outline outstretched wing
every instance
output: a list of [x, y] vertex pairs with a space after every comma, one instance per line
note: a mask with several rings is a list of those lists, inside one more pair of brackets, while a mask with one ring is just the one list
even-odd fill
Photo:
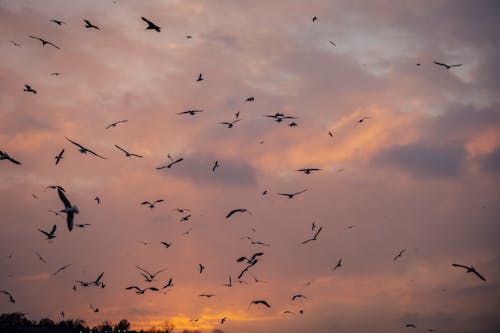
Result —
[[63, 203], [66, 208], [71, 208], [72, 206], [70, 202], [65, 195], [63, 190], [60, 189], [62, 188], [57, 187], [58, 194], [60, 199]]
[[73, 141], [66, 137], [65, 137], [68, 141], [82, 149], [85, 149], [86, 151], [86, 148], [76, 142]]
[[130, 154], [128, 152], [119, 146], [115, 144], [114, 146], [126, 154]]

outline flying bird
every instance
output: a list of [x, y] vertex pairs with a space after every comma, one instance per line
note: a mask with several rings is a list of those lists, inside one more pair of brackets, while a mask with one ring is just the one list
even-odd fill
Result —
[[199, 272], [200, 274], [204, 271], [205, 267], [204, 265], [200, 264], [199, 265]]
[[25, 87], [23, 91], [28, 92], [30, 92], [34, 94], [37, 94], [37, 91], [30, 86], [31, 85], [26, 84], [24, 85]]
[[162, 287], [162, 289], [166, 289], [166, 288], [174, 286], [173, 285], [173, 280], [171, 277], [168, 282], [165, 286]]
[[331, 137], [333, 137], [333, 133], [330, 131], [329, 130], [328, 135]]
[[190, 211], [189, 209], [175, 208], [174, 210], [180, 213], [188, 212]]
[[53, 19], [49, 21], [52, 22], [58, 25], [66, 24], [65, 22], [60, 20]]
[[84, 224], [76, 224], [73, 226], [80, 228], [84, 228], [91, 225], [92, 224], [86, 223], [82, 223]]
[[469, 273], [473, 273], [479, 278], [484, 281], [486, 281], [486, 279], [478, 272], [477, 271], [474, 267], [470, 266], [470, 267], [464, 265], [458, 264], [452, 264], [452, 266], [456, 267], [460, 267], [466, 269], [466, 272]]
[[274, 118], [276, 122], [281, 122], [285, 119], [296, 119], [296, 117], [290, 116], [286, 116], [285, 114], [281, 113], [276, 113], [273, 115], [263, 115], [266, 117]]
[[98, 313], [99, 312], [99, 308], [95, 307], [91, 304], [90, 303], [90, 308], [94, 311], [92, 312]]
[[46, 240], [50, 240], [56, 237], [55, 234], [57, 227], [57, 225], [54, 225], [51, 230], [50, 232], [42, 230], [43, 229], [37, 229], [47, 237]]
[[32, 36], [28, 36], [31, 38], [38, 40], [42, 43], [42, 46], [49, 45], [50, 45], [56, 48], [56, 49], [60, 49], [61, 48], [56, 45], [48, 41], [38, 37]]
[[83, 20], [85, 23], [85, 28], [93, 28], [97, 30], [99, 30], [101, 29], [97, 26], [91, 23], [89, 20], [85, 19]]
[[261, 304], [269, 308], [271, 308], [271, 307], [267, 301], [263, 300], [254, 300], [250, 302], [249, 308], [252, 304], [256, 304], [255, 305]]
[[9, 41], [15, 46], [20, 47], [21, 47], [21, 45], [12, 40]]
[[191, 214], [184, 216], [178, 221], [183, 222], [184, 222], [188, 221], [191, 217]]
[[335, 266], [332, 270], [334, 271], [338, 268], [342, 267], [342, 258], [340, 258]]
[[214, 294], [207, 294], [203, 293], [205, 294], [200, 294], [197, 296], [202, 297], [211, 298], [217, 296]]
[[366, 117], [362, 117], [362, 118], [357, 120], [355, 126], [355, 127], [360, 124], [364, 122], [365, 120], [370, 119], [371, 119], [371, 117], [365, 116]]
[[301, 294], [296, 294], [298, 295], [294, 295], [292, 298], [292, 302], [293, 301], [298, 298], [307, 298], [307, 297]]
[[336, 47], [336, 43], [330, 40], [329, 39], [329, 43], [334, 46]]
[[199, 109], [192, 109], [194, 110], [189, 110], [177, 113], [178, 114], [188, 114], [193, 116], [204, 111], [205, 110]]
[[60, 210], [60, 212], [65, 213], [67, 214], [66, 218], [67, 222], [68, 230], [72, 232], [73, 226], [74, 214], [78, 214], [79, 212], [78, 208], [76, 205], [72, 205], [70, 201], [67, 198], [64, 192], [65, 191], [60, 189], [62, 188], [57, 188], [59, 198], [63, 203], [65, 207], [64, 209]]
[[229, 212], [225, 217], [226, 219], [230, 217], [236, 213], [245, 213], [245, 212], [249, 214], [249, 215], [253, 215], [248, 209], [244, 208], [237, 208], [239, 209], [234, 209]]
[[160, 170], [165, 168], [169, 168], [169, 169], [174, 165], [177, 163], [178, 163], [184, 160], [183, 158], [180, 158], [166, 165], [158, 167], [155, 168], [158, 170]]
[[36, 254], [39, 260], [45, 264], [47, 263], [45, 259], [37, 252], [36, 253]]
[[128, 122], [128, 120], [119, 120], [121, 121], [117, 121], [112, 123], [105, 127], [107, 128], [104, 129], [108, 129], [112, 127], [116, 127], [118, 124]]
[[99, 205], [101, 202], [101, 200], [97, 195], [94, 199], [97, 203]]
[[224, 325], [224, 323], [227, 319], [227, 317], [223, 317], [220, 321], [221, 326], [223, 323]]
[[0, 290], [0, 293], [2, 293], [6, 295], [7, 297], [8, 295], [9, 301], [10, 303], [15, 304], [15, 300], [10, 292], [4, 290]]
[[461, 64], [456, 64], [448, 65], [440, 62], [434, 61], [433, 62], [434, 64], [445, 67], [448, 70], [453, 67], [458, 67], [463, 65]]
[[287, 126], [291, 127], [295, 127], [298, 126], [296, 122], [292, 122]]
[[319, 234], [322, 230], [322, 226], [321, 225], [315, 234], [314, 234], [313, 238], [311, 238], [302, 242], [302, 244], [305, 244], [312, 241], [316, 241]]
[[65, 137], [68, 141], [78, 147], [80, 149], [78, 149], [80, 153], [85, 154], [90, 153], [97, 157], [101, 158], [102, 159], [107, 159], [107, 158], [100, 155], [85, 147], [70, 139], [66, 137]]
[[11, 157], [5, 152], [0, 150], [0, 160], [8, 160], [13, 163], [16, 164], [20, 165], [22, 163], [18, 161]]
[[82, 286], [85, 287], [94, 286], [98, 287], [101, 283], [102, 275], [103, 277], [104, 272], [102, 272], [97, 278], [96, 280], [90, 282], [82, 281], [74, 281], [77, 282]]
[[204, 79], [202, 73], [200, 73], [196, 81], [197, 82], [203, 81]]
[[406, 250], [407, 249], [404, 249], [400, 251], [393, 259], [393, 261], [395, 261], [399, 258], [401, 258], [403, 254]]
[[302, 168], [304, 169], [299, 169], [295, 171], [303, 172], [307, 175], [311, 174], [311, 172], [315, 171], [319, 171], [322, 169], [316, 168]]
[[162, 241], [160, 243], [164, 245], [166, 247], [164, 248], [169, 248], [173, 243], [170, 242], [170, 243]]
[[137, 154], [131, 153], [130, 153], [124, 149], [119, 146], [115, 144], [114, 146], [124, 153], [126, 157], [130, 157], [134, 156], [136, 157], [143, 158], [143, 156]]
[[[240, 121], [242, 119], [237, 119], [231, 122], [221, 122], [218, 124], [222, 124], [224, 125], [228, 128], [232, 128], [236, 122]], [[237, 113], [238, 115], [240, 114], [238, 113]]]
[[150, 280], [154, 280], [155, 278], [158, 274], [163, 272], [167, 270], [167, 268], [159, 270], [158, 271], [154, 273], [150, 273], [150, 272], [136, 265], [136, 269], [137, 268], [146, 274]]
[[53, 273], [54, 276], [70, 267], [73, 264], [67, 264], [61, 267]]
[[61, 74], [58, 72], [54, 72], [49, 75], [53, 76], [58, 76]]
[[141, 17], [142, 20], [148, 24], [148, 27], [147, 25], [146, 30], [154, 30], [158, 32], [160, 32], [160, 30], [161, 28], [149, 20], [144, 17]]
[[220, 167], [219, 166], [219, 164], [218, 160], [216, 160], [212, 168], [212, 172], [215, 172], [216, 168]]
[[137, 286], [130, 286], [125, 288], [127, 290], [136, 289], [136, 294], [144, 294], [146, 290], [156, 291], [160, 290], [158, 288], [154, 287], [149, 287], [142, 289]]
[[61, 161], [59, 160], [63, 159], [63, 155], [65, 151], [64, 147], [59, 153], [56, 157], [55, 155], [55, 161], [56, 159], [55, 165], [56, 165]]
[[246, 98], [245, 102], [253, 102], [255, 99], [253, 96], [251, 97]]
[[409, 323], [411, 324], [406, 324], [405, 327], [409, 327], [416, 328], [416, 325]]
[[314, 22], [318, 20], [317, 16], [315, 16], [312, 18], [312, 22]]
[[145, 201], [140, 204], [144, 205], [148, 205], [150, 209], [152, 209], [156, 207], [154, 206], [158, 203], [164, 202], [164, 200], [163, 199], [159, 199], [157, 200], [152, 203], [148, 201]]
[[255, 265], [257, 263], [258, 259], [258, 257], [262, 256], [265, 253], [261, 252], [259, 252], [254, 254], [249, 258], [245, 257], [241, 257], [236, 260], [237, 262], [241, 262], [245, 261], [249, 264], [251, 265]]
[[299, 194], [303, 193], [307, 191], [307, 189], [305, 189], [303, 190], [298, 192], [292, 193], [278, 193], [278, 195], [280, 195], [288, 197], [290, 199], [291, 199], [295, 196]]

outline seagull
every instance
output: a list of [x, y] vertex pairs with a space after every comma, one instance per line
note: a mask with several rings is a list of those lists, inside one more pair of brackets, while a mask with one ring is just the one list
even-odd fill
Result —
[[336, 265], [332, 270], [334, 271], [338, 268], [342, 267], [342, 258], [340, 258], [337, 263]]
[[166, 289], [166, 288], [174, 286], [173, 285], [173, 280], [171, 277], [168, 282], [165, 286], [162, 287], [162, 289]]
[[25, 87], [23, 91], [28, 92], [30, 92], [34, 94], [37, 94], [37, 91], [33, 89], [30, 85], [26, 84], [24, 85]]
[[67, 24], [63, 21], [57, 20], [56, 19], [53, 19], [49, 21], [52, 22], [58, 25]]
[[404, 249], [400, 251], [393, 259], [393, 261], [395, 261], [399, 258], [401, 258], [403, 254], [406, 250], [407, 249]]
[[89, 226], [92, 224], [86, 223], [82, 224], [75, 224], [75, 227], [82, 228], [86, 228], [84, 227]]
[[97, 30], [101, 30], [100, 29], [99, 27], [92, 24], [89, 20], [85, 19], [83, 20], [85, 23], [85, 28], [93, 28]]
[[202, 297], [211, 298], [217, 296], [214, 294], [207, 294], [203, 293], [205, 294], [200, 294], [197, 296]]
[[66, 137], [65, 137], [67, 140], [76, 146], [79, 147], [79, 152], [83, 154], [90, 153], [97, 157], [101, 158], [102, 159], [108, 159], [104, 157], [83, 146], [72, 140]]
[[245, 261], [249, 264], [251, 265], [255, 265], [257, 263], [258, 259], [258, 257], [262, 256], [265, 253], [261, 252], [259, 252], [254, 254], [249, 258], [245, 257], [241, 257], [236, 260], [237, 262], [241, 262]]
[[242, 119], [237, 119], [231, 122], [221, 122], [218, 124], [222, 124], [227, 126], [227, 128], [232, 128], [236, 122], [240, 121]]
[[184, 160], [183, 158], [180, 158], [166, 165], [158, 167], [155, 168], [158, 170], [160, 170], [166, 168], [170, 168], [175, 164], [180, 162]]
[[53, 275], [55, 276], [56, 275], [62, 271], [63, 271], [70, 267], [73, 264], [67, 264], [61, 267], [52, 274]]
[[294, 127], [298, 126], [296, 122], [292, 122], [287, 126]]
[[205, 268], [205, 266], [201, 264], [199, 264], [199, 273], [201, 274]]
[[90, 308], [94, 311], [92, 312], [98, 313], [99, 312], [99, 308], [94, 307], [91, 303], [90, 306]]
[[117, 121], [112, 123], [105, 127], [107, 128], [104, 129], [108, 129], [112, 127], [116, 127], [118, 124], [128, 122], [128, 120], [119, 120], [121, 121]]
[[48, 41], [38, 37], [32, 36], [28, 36], [31, 38], [38, 40], [42, 43], [42, 46], [48, 45], [47, 44], [52, 46], [56, 48], [56, 49], [60, 49], [61, 48], [52, 43]]
[[99, 205], [101, 201], [101, 200], [97, 195], [94, 199], [97, 203]]
[[434, 64], [445, 67], [448, 70], [453, 67], [458, 67], [463, 65], [461, 64], [455, 64], [449, 65], [435, 61], [433, 61]]
[[12, 302], [10, 303], [15, 304], [15, 300], [11, 294], [7, 291], [3, 290], [0, 290], [0, 293], [2, 293], [9, 297], [9, 302]]
[[101, 279], [104, 273], [105, 272], [102, 272], [95, 281], [88, 282], [82, 281], [74, 281], [80, 283], [81, 286], [86, 287], [90, 286], [94, 286], [98, 287], [101, 283]]
[[20, 164], [22, 163], [18, 161], [11, 157], [5, 152], [0, 150], [0, 160], [8, 160], [15, 164], [21, 165]]
[[223, 317], [220, 321], [221, 325], [224, 324], [224, 323], [227, 319], [227, 317]]
[[36, 254], [39, 260], [43, 262], [45, 264], [47, 263], [45, 259], [37, 252], [36, 253]]
[[287, 116], [282, 113], [277, 113], [273, 115], [263, 115], [266, 117], [274, 118], [276, 122], [281, 122], [285, 119], [296, 119], [296, 117], [291, 116]]
[[239, 111], [235, 113], [235, 118], [238, 119], [240, 114], [240, 111]]
[[293, 301], [298, 298], [307, 298], [307, 297], [301, 294], [296, 294], [298, 295], [294, 295], [292, 298], [292, 302]]
[[331, 137], [333, 137], [333, 133], [330, 131], [329, 130], [328, 135]]
[[203, 109], [192, 109], [194, 110], [189, 110], [177, 113], [178, 114], [188, 114], [193, 116], [204, 111]]
[[191, 216], [191, 214], [184, 216], [180, 219], [180, 222], [184, 222], [189, 220]]
[[54, 225], [51, 230], [50, 232], [45, 231], [41, 229], [37, 229], [47, 237], [46, 240], [50, 240], [56, 237], [55, 234], [56, 228], [57, 230], [57, 225]]
[[313, 221], [311, 226], [311, 230], [313, 231], [317, 228], [316, 227], [315, 221]]
[[251, 300], [249, 307], [253, 304], [257, 305], [260, 304], [264, 305], [269, 308], [271, 308], [271, 307], [267, 301], [263, 300], [253, 300], [252, 302]]
[[219, 164], [218, 160], [216, 160], [212, 168], [212, 172], [215, 172], [216, 168], [220, 167], [219, 166]]
[[170, 243], [162, 241], [160, 243], [164, 245], [166, 247], [164, 248], [169, 248], [173, 243], [170, 242]]
[[21, 45], [12, 40], [9, 41], [15, 46], [20, 47], [21, 47]]
[[142, 289], [136, 286], [125, 287], [126, 290], [136, 289], [136, 294], [144, 294], [146, 290], [156, 291], [160, 290], [158, 288], [154, 287], [150, 287]]
[[416, 328], [416, 325], [412, 324], [406, 324], [405, 327], [409, 327]]
[[50, 185], [46, 187], [45, 190], [49, 189], [53, 189], [57, 190], [59, 189], [64, 192], [65, 192], [64, 188], [60, 186], [56, 185]]
[[58, 72], [54, 72], [49, 75], [53, 76], [58, 76], [61, 74]]
[[148, 27], [147, 25], [146, 30], [154, 30], [158, 32], [160, 32], [160, 30], [161, 28], [149, 20], [144, 17], [141, 17], [142, 20], [148, 24]]
[[150, 209], [153, 209], [157, 203], [164, 202], [164, 200], [163, 199], [159, 199], [157, 200], [152, 203], [148, 201], [145, 201], [140, 204], [144, 205], [148, 205]]
[[125, 153], [125, 156], [128, 157], [134, 156], [136, 157], [143, 158], [143, 156], [132, 153], [130, 153], [124, 149], [119, 146], [115, 144], [114, 146], [120, 150], [124, 153]]
[[299, 169], [295, 171], [303, 172], [307, 175], [311, 174], [312, 171], [319, 171], [322, 169], [316, 168], [302, 168], [304, 169]]
[[278, 195], [280, 195], [288, 197], [290, 199], [291, 199], [295, 196], [302, 193], [307, 191], [307, 189], [305, 189], [303, 190], [298, 192], [292, 193], [288, 194], [290, 193], [278, 193]]
[[248, 97], [245, 101], [246, 102], [253, 102], [255, 99], [253, 96], [252, 97]]
[[311, 241], [313, 241], [317, 240], [317, 237], [322, 230], [322, 226], [320, 226], [318, 230], [314, 235], [313, 238], [307, 240], [302, 242], [302, 244], [305, 244]]
[[336, 47], [336, 43], [330, 40], [329, 39], [329, 43], [334, 46]]
[[464, 265], [458, 264], [452, 264], [452, 266], [456, 267], [460, 267], [466, 269], [467, 271], [467, 273], [473, 273], [479, 278], [484, 281], [486, 281], [486, 279], [478, 272], [477, 272], [475, 268], [471, 266], [469, 267]]
[[286, 310], [282, 313], [285, 314], [294, 314], [296, 313], [289, 310]]
[[366, 117], [362, 117], [362, 118], [357, 120], [355, 126], [355, 127], [360, 124], [363, 123], [364, 120], [371, 119], [371, 117], [365, 116]]
[[63, 155], [65, 150], [64, 147], [59, 153], [56, 157], [55, 155], [55, 161], [56, 159], [55, 165], [56, 165], [61, 161], [59, 160], [63, 159]]
[[188, 212], [190, 211], [189, 209], [175, 208], [174, 210], [180, 213]]
[[164, 272], [168, 268], [162, 269], [154, 273], [150, 273], [150, 272], [136, 265], [136, 269], [137, 268], [143, 272], [146, 273], [150, 280], [154, 280], [154, 279], [159, 273]]
[[66, 220], [67, 218], [67, 224], [69, 231], [72, 231], [73, 227], [73, 223], [74, 215], [79, 213], [78, 207], [76, 205], [72, 205], [70, 201], [67, 198], [64, 193], [64, 190], [61, 190], [61, 188], [57, 188], [58, 194], [60, 199], [63, 203], [65, 207], [65, 208], [59, 211], [59, 212], [66, 213], [67, 215]]
[[226, 217], [226, 219], [230, 217], [236, 213], [243, 213], [247, 212], [249, 215], [253, 215], [248, 209], [244, 208], [237, 208], [239, 209], [234, 209], [229, 212], [226, 216], [225, 219]]
[[196, 81], [197, 82], [203, 81], [204, 79], [202, 73], [200, 73]]

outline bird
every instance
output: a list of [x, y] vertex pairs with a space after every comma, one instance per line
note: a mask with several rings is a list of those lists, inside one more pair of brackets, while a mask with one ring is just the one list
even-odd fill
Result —
[[108, 129], [112, 127], [116, 127], [118, 124], [128, 122], [128, 120], [119, 120], [121, 121], [117, 121], [112, 123], [105, 127], [107, 128], [104, 129]]
[[58, 76], [61, 74], [58, 72], [54, 72], [49, 75], [53, 76]]
[[166, 165], [158, 167], [156, 167], [157, 170], [166, 169], [164, 168], [169, 168], [169, 169], [174, 165], [177, 163], [178, 163], [184, 160], [184, 158], [180, 158]]
[[20, 47], [22, 46], [16, 42], [12, 40], [9, 41], [15, 46]]
[[142, 20], [148, 24], [148, 27], [147, 25], [146, 30], [154, 30], [158, 32], [160, 32], [160, 30], [161, 28], [149, 20], [144, 17], [141, 17]]
[[0, 150], [0, 160], [8, 160], [13, 163], [19, 165], [22, 163], [18, 161], [11, 157], [5, 152]]
[[197, 82], [203, 81], [204, 79], [202, 73], [199, 73], [199, 75], [196, 81]]
[[[222, 124], [227, 126], [227, 128], [232, 128], [236, 122], [240, 121], [242, 119], [237, 119], [231, 122], [221, 122], [218, 124]], [[238, 114], [239, 116], [239, 113]]]
[[200, 294], [197, 296], [202, 297], [211, 298], [217, 296], [214, 294], [210, 294], [202, 293], [204, 294]]
[[91, 225], [92, 224], [86, 223], [82, 223], [84, 224], [76, 224], [73, 226], [80, 228], [84, 228]]
[[305, 189], [298, 192], [292, 193], [278, 193], [278, 195], [280, 195], [288, 197], [290, 199], [291, 199], [295, 196], [299, 194], [303, 193], [307, 191], [307, 189]]
[[47, 263], [45, 259], [37, 252], [36, 253], [36, 254], [39, 260], [45, 264]]
[[355, 127], [360, 124], [364, 122], [364, 120], [371, 119], [371, 117], [365, 116], [366, 117], [362, 117], [362, 118], [357, 120], [355, 126]]
[[405, 327], [409, 327], [416, 328], [416, 325], [409, 323], [411, 324], [406, 324]]
[[57, 225], [53, 225], [53, 226], [50, 232], [42, 230], [43, 229], [37, 229], [47, 237], [46, 240], [50, 240], [56, 237], [55, 234], [57, 227]]
[[228, 283], [223, 285], [224, 286], [228, 287], [232, 287], [232, 279], [230, 275], [228, 277]]
[[72, 232], [73, 226], [74, 214], [78, 214], [79, 212], [78, 208], [76, 205], [72, 205], [70, 201], [67, 198], [64, 192], [65, 191], [60, 189], [62, 188], [57, 188], [59, 198], [63, 203], [65, 207], [64, 209], [60, 210], [60, 212], [65, 213], [67, 214], [66, 218], [67, 222], [68, 230]]
[[307, 298], [307, 297], [301, 294], [296, 294], [298, 295], [294, 295], [292, 298], [292, 302], [293, 301], [298, 298]]
[[52, 22], [58, 25], [66, 24], [65, 22], [60, 20], [53, 19], [49, 21]]
[[61, 311], [60, 314], [62, 317], [63, 318], [65, 318], [65, 314], [64, 311]]
[[133, 153], [130, 153], [124, 149], [119, 146], [115, 144], [114, 146], [124, 153], [126, 157], [130, 157], [134, 156], [136, 157], [143, 158], [143, 156]]
[[329, 43], [334, 46], [336, 47], [336, 43], [330, 40], [329, 39]]
[[42, 46], [49, 45], [50, 45], [56, 48], [56, 49], [60, 49], [61, 48], [51, 42], [48, 41], [38, 37], [32, 36], [28, 36], [31, 38], [38, 40], [42, 43]]
[[191, 217], [191, 214], [184, 216], [180, 219], [180, 222], [184, 222], [188, 221]]
[[25, 87], [23, 91], [28, 92], [30, 92], [34, 94], [37, 94], [37, 91], [30, 86], [31, 85], [26, 84], [24, 85]]
[[107, 158], [100, 155], [96, 153], [89, 149], [66, 137], [65, 137], [68, 141], [78, 147], [80, 148], [78, 149], [80, 153], [85, 154], [90, 153], [97, 157], [101, 158], [102, 159], [107, 159]]
[[147, 274], [147, 276], [150, 280], [154, 280], [156, 276], [160, 273], [161, 273], [168, 269], [167, 268], [159, 270], [158, 271], [154, 273], [150, 273], [150, 272], [142, 268], [137, 265], [136, 264], [136, 268], [137, 268], [143, 272]]
[[333, 137], [333, 133], [330, 131], [329, 130], [328, 135], [331, 137]]
[[83, 20], [85, 23], [85, 28], [93, 28], [97, 30], [99, 30], [101, 29], [97, 26], [91, 23], [89, 20], [85, 19]]
[[144, 205], [148, 205], [150, 209], [152, 209], [156, 207], [154, 206], [158, 203], [164, 202], [164, 200], [163, 199], [159, 199], [157, 200], [152, 203], [148, 201], [145, 201], [140, 204]]
[[403, 254], [406, 250], [407, 249], [404, 249], [400, 251], [393, 259], [393, 261], [395, 261], [399, 258], [401, 258]]
[[156, 291], [160, 290], [158, 288], [154, 287], [149, 287], [142, 289], [137, 286], [130, 286], [125, 288], [127, 290], [136, 289], [136, 294], [144, 294], [146, 290]]
[[55, 161], [56, 159], [55, 165], [56, 165], [61, 161], [59, 160], [63, 159], [63, 155], [65, 151], [64, 147], [59, 153], [56, 157], [55, 155]]
[[174, 210], [180, 213], [188, 212], [191, 210], [187, 209], [179, 208], [175, 208]]
[[142, 241], [138, 241], [138, 243], [140, 243], [145, 246], [151, 245], [151, 243]]
[[166, 288], [174, 286], [173, 285], [173, 280], [171, 277], [168, 282], [165, 286], [162, 287], [162, 289], [166, 289]]
[[257, 262], [259, 257], [265, 254], [262, 252], [256, 252], [258, 253], [254, 253], [250, 258], [244, 257], [245, 256], [239, 258], [235, 261], [240, 262], [246, 261], [248, 264], [252, 265], [255, 265]]
[[239, 209], [234, 209], [229, 212], [225, 217], [226, 219], [230, 217], [236, 213], [245, 213], [245, 212], [249, 214], [249, 215], [253, 215], [248, 209], [244, 208], [237, 208]]
[[317, 237], [322, 230], [322, 226], [321, 225], [315, 234], [314, 234], [313, 238], [303, 241], [302, 244], [305, 244], [309, 242], [317, 240]]
[[194, 110], [189, 110], [177, 113], [178, 114], [188, 114], [193, 116], [204, 111], [203, 109], [192, 109]]
[[239, 111], [235, 113], [235, 118], [238, 119], [239, 119], [240, 111]]
[[165, 247], [166, 248], [170, 248], [168, 247], [172, 246], [173, 243], [170, 242], [170, 243], [162, 241], [160, 243], [164, 245]]
[[315, 221], [313, 221], [311, 226], [311, 230], [313, 231], [317, 228], [316, 227]]
[[91, 304], [90, 303], [90, 308], [91, 308], [93, 312], [98, 313], [99, 312], [99, 308], [95, 307]]
[[334, 271], [338, 268], [342, 267], [342, 258], [340, 258], [335, 266], [332, 270]]
[[212, 172], [215, 172], [216, 168], [220, 167], [219, 166], [219, 164], [218, 160], [216, 160], [212, 168]]
[[448, 65], [440, 62], [434, 61], [433, 62], [434, 64], [445, 67], [448, 71], [450, 68], [462, 66], [462, 64], [456, 64]]
[[304, 169], [299, 169], [295, 171], [303, 172], [307, 175], [311, 174], [311, 172], [315, 171], [319, 171], [322, 169], [316, 168], [302, 168]]
[[273, 115], [263, 115], [266, 117], [274, 118], [276, 122], [281, 122], [285, 119], [296, 119], [296, 117], [291, 116], [287, 116], [282, 113], [276, 113]]
[[247, 98], [246, 97], [245, 102], [252, 102], [256, 99], [252, 96]]
[[267, 301], [263, 300], [253, 300], [252, 302], [251, 300], [249, 307], [253, 304], [254, 304], [256, 305], [261, 304], [269, 308], [271, 308], [270, 304]]
[[466, 269], [466, 272], [469, 273], [473, 273], [479, 278], [484, 281], [486, 281], [486, 279], [478, 272], [477, 271], [474, 267], [470, 266], [470, 267], [464, 265], [458, 264], [452, 264], [452, 266], [456, 267], [460, 267]]
[[200, 264], [199, 265], [199, 272], [200, 274], [204, 271], [205, 267], [204, 265]]
[[292, 122], [287, 126], [291, 127], [295, 127], [299, 125], [295, 122]]
[[98, 287], [101, 283], [102, 275], [103, 277], [104, 272], [102, 272], [97, 278], [96, 280], [89, 282], [84, 281], [80, 281], [78, 280], [74, 282], [78, 282], [81, 286], [85, 287], [94, 286]]
[[53, 276], [54, 274], [54, 276], [70, 267], [73, 264], [67, 264], [61, 267], [52, 274]]
[[312, 22], [314, 22], [318, 20], [317, 16], [315, 16], [312, 18]]
[[99, 205], [101, 202], [101, 200], [97, 195], [94, 199], [97, 203]]
[[9, 302], [13, 304], [15, 304], [15, 300], [10, 292], [4, 290], [0, 290], [0, 293], [2, 293], [9, 297]]
[[221, 325], [224, 324], [224, 323], [227, 319], [227, 317], [223, 317], [222, 319], [221, 317], [220, 323]]

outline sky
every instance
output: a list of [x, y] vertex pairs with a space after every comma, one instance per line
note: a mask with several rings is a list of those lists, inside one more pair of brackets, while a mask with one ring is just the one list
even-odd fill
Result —
[[[122, 1], [1, 0], [0, 9], [0, 149], [23, 164], [0, 160], [0, 290], [10, 291], [17, 303], [0, 294], [0, 312], [27, 312], [31, 319], [50, 317], [58, 321], [63, 310], [68, 318], [81, 318], [91, 325], [128, 318], [134, 328], [160, 327], [167, 319], [180, 330], [221, 328], [228, 332], [394, 332], [435, 330], [439, 332], [498, 332], [500, 325], [500, 206], [500, 97], [500, 3], [494, 0], [356, 1]], [[48, 185], [63, 185], [69, 200], [80, 208], [74, 222], [92, 224], [69, 232], [64, 217], [50, 213], [64, 208], [55, 190], [45, 190]], [[238, 284], [236, 277], [245, 266], [235, 260], [259, 252], [264, 253]], [[171, 277], [175, 286], [138, 296], [126, 286], [162, 287]], [[76, 280], [93, 281], [102, 271], [105, 288], [72, 288]], [[151, 272], [165, 269], [151, 284], [143, 280], [137, 265]], [[65, 137], [77, 142], [107, 158], [81, 153]], [[49, 230], [57, 224], [56, 238], [50, 243], [38, 229]], [[486, 282], [452, 263], [474, 266]], [[145, 29], [144, 16], [162, 28], [160, 32]], [[170, 162], [168, 156], [184, 159], [170, 168], [155, 169]], [[229, 210], [246, 207], [251, 213], [237, 213], [226, 220]], [[143, 156], [126, 158], [114, 145]], [[294, 117], [278, 122], [267, 116], [278, 113]], [[165, 199], [152, 210], [140, 202]], [[88, 19], [101, 29], [85, 29], [83, 19]], [[58, 46], [44, 45], [29, 36], [41, 37]], [[231, 129], [220, 123], [234, 121], [237, 111], [240, 119]], [[192, 109], [205, 110], [193, 116], [178, 113]], [[295, 170], [304, 168], [321, 168], [309, 175]], [[278, 194], [295, 192], [308, 190], [290, 199]], [[271, 307], [248, 304], [263, 298]], [[54, 157], [64, 148], [64, 157], [57, 166]], [[448, 69], [432, 62], [463, 65]], [[269, 245], [253, 246], [246, 236]], [[322, 226], [316, 240], [302, 245]], [[55, 270], [68, 263], [71, 267], [54, 276]], [[107, 125], [120, 120], [129, 120], [107, 130]], [[22, 91], [28, 83], [38, 94]], [[198, 297], [203, 292], [217, 295], [211, 298]], [[233, 287], [224, 287], [231, 275]], [[296, 293], [307, 297], [292, 301]], [[184, 215], [174, 208], [190, 209]], [[332, 270], [340, 258], [343, 266]], [[51, 19], [65, 21], [59, 27]], [[159, 242], [172, 242], [168, 249]], [[94, 314], [89, 304], [101, 310]], [[205, 80], [195, 81], [201, 72]]]

